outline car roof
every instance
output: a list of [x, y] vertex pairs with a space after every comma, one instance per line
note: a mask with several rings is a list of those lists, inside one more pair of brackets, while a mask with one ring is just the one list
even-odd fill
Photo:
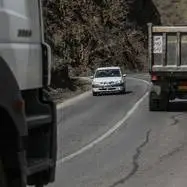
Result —
[[111, 66], [109, 67], [102, 67], [95, 69], [98, 70], [107, 70], [110, 69], [108, 70], [113, 69], [120, 69], [120, 67], [118, 66]]

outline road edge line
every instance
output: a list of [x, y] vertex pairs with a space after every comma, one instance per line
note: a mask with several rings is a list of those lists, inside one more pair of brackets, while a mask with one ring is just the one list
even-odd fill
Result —
[[[124, 124], [135, 111], [144, 100], [145, 100], [149, 93], [149, 91], [147, 91], [144, 95], [144, 96], [140, 98], [126, 114], [126, 115], [111, 128], [106, 132], [102, 135], [87, 145], [83, 147], [77, 151], [57, 161], [57, 166], [76, 157], [77, 156], [81, 155], [81, 154], [90, 149], [107, 138], [111, 135]], [[147, 84], [148, 85], [150, 85], [151, 84], [147, 81], [142, 79], [136, 78], [132, 78], [143, 82]]]

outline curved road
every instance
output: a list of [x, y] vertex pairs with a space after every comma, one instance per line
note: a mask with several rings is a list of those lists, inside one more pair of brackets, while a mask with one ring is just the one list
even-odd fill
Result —
[[156, 187], [186, 186], [187, 182], [187, 128], [185, 110], [187, 110], [186, 104], [174, 103], [170, 105], [169, 112], [149, 112], [147, 104], [148, 100], [146, 96], [148, 89], [148, 84], [137, 79], [127, 78], [127, 93], [124, 95], [113, 95], [94, 97], [88, 92], [81, 98], [75, 102], [68, 102], [58, 110], [58, 161], [56, 181], [51, 187], [143, 187], [147, 186]]

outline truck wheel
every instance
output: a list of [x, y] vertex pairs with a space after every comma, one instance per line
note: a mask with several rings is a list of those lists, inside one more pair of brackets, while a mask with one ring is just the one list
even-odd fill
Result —
[[165, 97], [164, 98], [160, 100], [160, 110], [163, 111], [167, 111], [168, 105], [168, 99], [169, 98]]
[[154, 94], [150, 93], [149, 100], [149, 111], [157, 111], [158, 109], [158, 105], [159, 103], [158, 104], [159, 100], [157, 99], [153, 99], [153, 96], [152, 95]]
[[166, 111], [168, 106], [168, 101], [169, 99], [166, 93], [163, 93], [163, 95], [161, 95], [161, 100], [160, 98], [156, 99], [158, 98], [153, 98], [153, 94], [155, 93], [150, 93], [149, 102], [149, 110], [152, 111]]
[[7, 187], [5, 174], [2, 160], [1, 159], [0, 157], [0, 187]]
[[163, 92], [161, 96], [160, 103], [160, 111], [167, 111], [168, 107], [169, 99], [169, 94], [167, 92]]

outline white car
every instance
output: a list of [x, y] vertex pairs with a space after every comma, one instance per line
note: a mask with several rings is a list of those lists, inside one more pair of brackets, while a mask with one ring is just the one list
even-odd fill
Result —
[[96, 69], [94, 76], [91, 76], [92, 80], [92, 90], [93, 96], [95, 96], [102, 93], [125, 93], [126, 89], [126, 78], [125, 80], [126, 74], [122, 75], [122, 73], [120, 67], [116, 67], [116, 66], [114, 67], [103, 67]]

